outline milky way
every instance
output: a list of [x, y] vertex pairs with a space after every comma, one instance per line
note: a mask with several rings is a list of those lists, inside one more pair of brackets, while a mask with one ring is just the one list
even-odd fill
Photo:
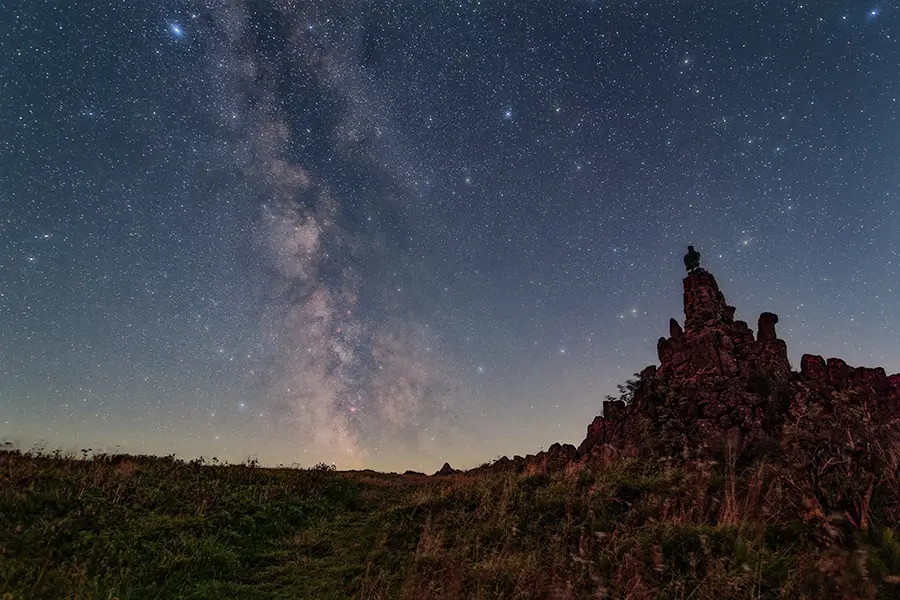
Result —
[[840, 356], [851, 363], [900, 370], [900, 257], [899, 21], [888, 4], [826, 1], [813, 4], [691, 2], [322, 2], [211, 0], [124, 5], [117, 2], [1, 3], [0, 96], [0, 438], [24, 445], [163, 453], [284, 464], [435, 470], [446, 460], [458, 467], [580, 439], [607, 392], [655, 359], [656, 340], [680, 311], [681, 254], [694, 243], [743, 320], [773, 310], [795, 364], [803, 352]]
[[[349, 153], [385, 121], [368, 109], [370, 93], [364, 83], [351, 81], [356, 41], [321, 44], [315, 40], [316, 11], [291, 3], [279, 6], [268, 25], [278, 34], [252, 22], [253, 15], [242, 2], [228, 2], [210, 9], [207, 34], [218, 41], [207, 68], [224, 72], [213, 78], [216, 115], [224, 115], [225, 143], [235, 146], [239, 166], [259, 197], [262, 212], [255, 233], [257, 251], [270, 275], [271, 294], [262, 313], [265, 350], [271, 361], [264, 374], [265, 393], [278, 422], [275, 428], [281, 438], [303, 440], [304, 453], [355, 466], [363, 465], [381, 445], [413, 455], [422, 454], [422, 443], [413, 443], [419, 431], [439, 431], [451, 420], [451, 377], [431, 351], [428, 332], [386, 290], [389, 284], [369, 271], [363, 255], [375, 253], [391, 261], [383, 240], [372, 234], [353, 232], [346, 223], [353, 197], [338, 198], [328, 189], [326, 180], [303, 166], [303, 154], [293, 152], [295, 134], [289, 110], [303, 90], [278, 92], [281, 82], [308, 79], [331, 93], [334, 108], [333, 144]], [[383, 188], [396, 178], [392, 171], [385, 168]], [[262, 48], [268, 42], [277, 47], [272, 57]]]

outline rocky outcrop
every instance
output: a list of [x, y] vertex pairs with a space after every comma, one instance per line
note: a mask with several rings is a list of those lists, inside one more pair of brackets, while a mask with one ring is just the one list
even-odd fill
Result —
[[578, 457], [578, 450], [573, 444], [565, 444], [555, 443], [547, 450], [543, 460], [543, 465], [545, 469], [551, 471], [563, 469], [570, 463]]
[[[504, 457], [470, 471], [493, 470], [562, 470], [574, 461], [590, 459], [608, 452], [658, 456], [715, 454], [730, 446], [748, 458], [772, 451], [785, 440], [786, 420], [809, 414], [814, 403], [833, 410], [836, 402], [855, 403], [877, 421], [900, 418], [900, 373], [888, 376], [883, 368], [850, 367], [844, 360], [804, 354], [798, 372], [792, 370], [785, 342], [777, 336], [778, 315], [765, 311], [758, 317], [756, 334], [745, 321], [735, 319], [736, 308], [728, 304], [713, 274], [699, 268], [690, 272], [683, 282], [684, 325], [670, 318], [668, 336], [659, 338], [657, 345], [659, 364], [646, 367], [623, 390], [622, 399], [609, 398], [603, 402], [602, 413], [588, 425], [587, 434], [579, 447], [557, 443], [534, 455]], [[456, 472], [447, 464], [435, 475], [448, 475]]]
[[447, 476], [452, 475], [457, 473], [458, 471], [452, 468], [449, 463], [445, 462], [441, 469], [434, 474], [434, 476]]
[[482, 472], [511, 471], [520, 473], [527, 470], [550, 472], [562, 471], [575, 461], [579, 460], [582, 456], [574, 445], [554, 443], [545, 451], [541, 451], [534, 455], [530, 454], [523, 457], [516, 454], [511, 460], [508, 456], [503, 456], [496, 460], [467, 471], [468, 474], [477, 474]]
[[895, 398], [900, 396], [900, 373], [888, 376], [889, 382]]
[[800, 374], [803, 380], [820, 388], [839, 391], [850, 390], [867, 394], [887, 402], [900, 399], [900, 374], [888, 376], [882, 367], [873, 368], [848, 366], [844, 360], [836, 358], [823, 359], [821, 356], [806, 354], [801, 358], [801, 370]]
[[811, 381], [829, 381], [828, 373], [825, 360], [820, 356], [804, 354], [801, 359], [801, 376], [805, 379]]
[[618, 400], [605, 400], [603, 404], [603, 414], [596, 417], [588, 427], [586, 437], [577, 450], [582, 453], [588, 452], [593, 447], [607, 445], [617, 445], [625, 437], [626, 411], [626, 405], [624, 401]]
[[806, 355], [802, 358], [799, 373], [793, 371], [788, 359], [786, 343], [777, 335], [778, 315], [768, 312], [760, 314], [755, 337], [746, 322], [734, 320], [735, 308], [727, 303], [713, 275], [701, 268], [689, 274], [683, 281], [684, 328], [674, 319], [669, 320], [669, 337], [660, 338], [657, 344], [659, 366], [652, 365], [643, 370], [631, 391], [632, 397], [627, 405], [620, 401], [604, 401], [603, 413], [588, 426], [587, 435], [578, 450], [580, 454], [588, 454], [606, 445], [633, 452], [689, 453], [737, 441], [744, 449], [776, 438], [788, 413], [800, 398], [810, 401], [825, 401], [839, 392], [864, 399], [872, 405], [900, 407], [900, 374], [887, 376], [883, 368], [852, 368], [840, 359]]

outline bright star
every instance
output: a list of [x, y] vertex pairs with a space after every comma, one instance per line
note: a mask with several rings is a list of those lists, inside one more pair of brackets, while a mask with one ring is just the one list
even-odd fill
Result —
[[183, 37], [184, 31], [182, 27], [178, 23], [174, 23], [169, 25], [169, 30], [173, 36], [178, 37]]
[[509, 109], [508, 109], [504, 111], [504, 119], [509, 120], [511, 120], [513, 115], [512, 111]]

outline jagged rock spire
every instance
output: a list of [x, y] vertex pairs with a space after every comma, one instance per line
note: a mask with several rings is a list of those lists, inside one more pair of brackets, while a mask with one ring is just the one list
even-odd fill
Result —
[[713, 275], [704, 269], [698, 268], [690, 273], [683, 281], [684, 291], [683, 297], [685, 320], [685, 330], [694, 331], [710, 326], [721, 324], [729, 324], [733, 322], [735, 308], [728, 305]]
[[[705, 444], [736, 431], [745, 444], [751, 444], [778, 431], [791, 403], [810, 397], [826, 397], [834, 390], [853, 389], [872, 398], [874, 403], [895, 403], [900, 413], [900, 374], [888, 377], [883, 369], [853, 368], [840, 359], [824, 360], [819, 356], [803, 355], [800, 374], [791, 370], [785, 342], [777, 337], [776, 326], [779, 320], [776, 314], [766, 311], [759, 316], [756, 337], [745, 321], [734, 321], [735, 308], [728, 304], [713, 275], [698, 266], [683, 279], [684, 328], [674, 319], [669, 320], [669, 337], [661, 337], [658, 342], [659, 367], [652, 365], [641, 372], [639, 385], [630, 404], [604, 402], [604, 415], [595, 419], [588, 428], [588, 435], [578, 450], [585, 453], [599, 444], [637, 447], [646, 442], [647, 422], [653, 429], [664, 412], [666, 422], [679, 424], [685, 440]], [[655, 396], [654, 388], [667, 389], [665, 398]]]

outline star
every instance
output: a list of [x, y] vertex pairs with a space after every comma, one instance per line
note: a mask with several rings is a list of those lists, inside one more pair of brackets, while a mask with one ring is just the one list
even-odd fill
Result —
[[[395, 0], [379, 11], [345, 11], [327, 2], [167, 2], [164, 11], [118, 11], [118, 25], [91, 39], [96, 61], [85, 61], [79, 39], [63, 24], [84, 20], [76, 3], [11, 3], [17, 48], [1, 68], [14, 85], [0, 153], [21, 152], [20, 161], [0, 161], [3, 236], [1, 301], [0, 340], [13, 340], [18, 360], [0, 363], [0, 397], [11, 422], [37, 436], [51, 423], [57, 431], [47, 444], [111, 445], [125, 437], [124, 452], [212, 454], [231, 461], [259, 453], [261, 463], [334, 461], [340, 467], [437, 470], [437, 455], [406, 443], [431, 440], [412, 421], [426, 415], [449, 432], [440, 446], [455, 467], [479, 464], [493, 452], [536, 451], [526, 441], [506, 449], [480, 438], [511, 439], [522, 425], [548, 441], [579, 441], [600, 397], [642, 364], [679, 300], [683, 245], [694, 240], [737, 308], [784, 311], [798, 304], [789, 351], [850, 352], [859, 364], [900, 371], [900, 349], [890, 334], [900, 323], [890, 303], [898, 261], [890, 237], [900, 182], [891, 163], [900, 146], [892, 129], [900, 72], [872, 70], [895, 52], [890, 2], [844, 2], [830, 10], [757, 11], [750, 2], [703, 14], [704, 27], [666, 11], [635, 11], [631, 3], [591, 2], [593, 17], [557, 3], [529, 3], [526, 22], [541, 22], [540, 40], [509, 41], [508, 24], [484, 14], [451, 19], [424, 47], [410, 42], [411, 31], [428, 31], [448, 15], [438, 2], [408, 10]], [[783, 36], [778, 56], [815, 56], [828, 72], [750, 48], [717, 48], [722, 39], [740, 40], [745, 21], [773, 31], [807, 31], [811, 19], [816, 35]], [[624, 28], [637, 16], [661, 43], [638, 53]], [[561, 430], [527, 407], [558, 397]], [[590, 384], [598, 388], [582, 418], [573, 410]], [[77, 384], [100, 381], [84, 404]], [[852, 330], [832, 316], [853, 307]], [[516, 418], [483, 421], [484, 407]], [[843, 105], [839, 127], [828, 126], [835, 103]], [[365, 43], [352, 43], [353, 31], [366, 31]], [[475, 432], [470, 445], [453, 428]], [[57, 69], [78, 78], [45, 77]]]

